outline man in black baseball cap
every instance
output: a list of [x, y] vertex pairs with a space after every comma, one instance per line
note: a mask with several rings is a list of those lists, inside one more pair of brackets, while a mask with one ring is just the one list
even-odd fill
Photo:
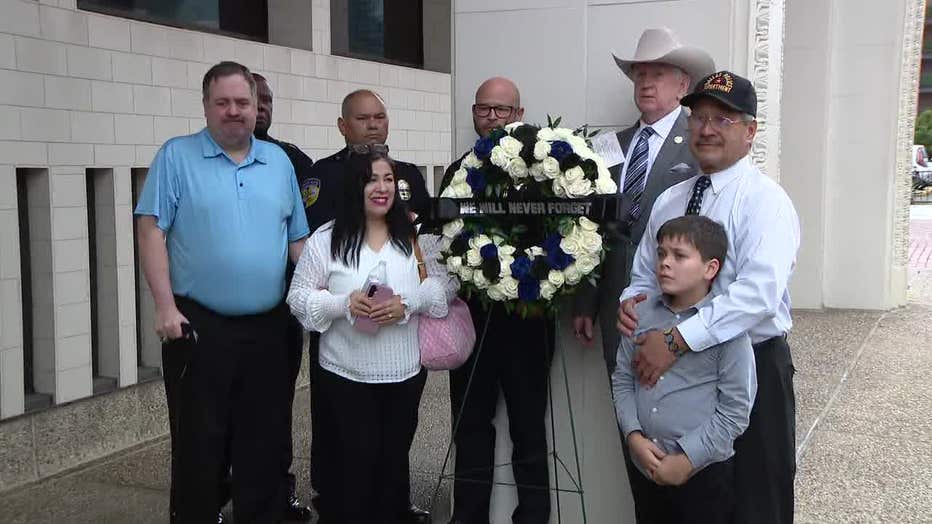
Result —
[[633, 262], [631, 285], [622, 292], [618, 326], [624, 336], [631, 336], [638, 325], [635, 304], [656, 293], [657, 231], [664, 222], [684, 214], [704, 215], [724, 225], [729, 239], [728, 253], [708, 299], [696, 314], [664, 331], [650, 331], [635, 340], [640, 347], [633, 360], [640, 380], [645, 384], [663, 386], [659, 382], [680, 354], [700, 353], [713, 345], [747, 334], [753, 345], [756, 363], [757, 393], [748, 428], [734, 441], [734, 457], [723, 463], [716, 486], [733, 486], [734, 523], [785, 524], [793, 523], [795, 460], [795, 399], [793, 387], [793, 363], [786, 337], [792, 326], [788, 285], [795, 265], [800, 239], [799, 220], [793, 205], [782, 186], [761, 172], [749, 154], [757, 129], [757, 101], [755, 89], [748, 80], [725, 70], [706, 77], [680, 102], [692, 110], [688, 120], [690, 148], [702, 173], [668, 189], [657, 198]]

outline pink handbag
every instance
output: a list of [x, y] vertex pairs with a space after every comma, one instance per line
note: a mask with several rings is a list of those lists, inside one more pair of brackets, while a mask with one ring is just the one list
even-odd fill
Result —
[[[435, 318], [420, 314], [418, 332], [421, 364], [429, 370], [451, 370], [460, 367], [471, 355], [476, 339], [476, 334], [468, 305], [459, 296], [450, 303], [447, 316], [442, 318]], [[413, 245], [421, 281], [427, 278], [422, 252], [415, 238]]]

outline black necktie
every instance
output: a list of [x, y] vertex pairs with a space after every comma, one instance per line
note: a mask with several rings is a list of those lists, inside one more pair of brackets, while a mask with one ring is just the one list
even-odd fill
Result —
[[692, 195], [688, 203], [686, 210], [686, 215], [697, 215], [700, 211], [704, 192], [711, 184], [710, 176], [702, 175], [696, 181], [693, 188]]
[[647, 168], [649, 153], [648, 141], [654, 132], [651, 127], [645, 127], [640, 131], [638, 140], [633, 151], [628, 170], [626, 172], [623, 189], [623, 194], [629, 194], [632, 198], [632, 202], [630, 210], [630, 215], [632, 220], [636, 220], [640, 214], [640, 200], [643, 193], [644, 183], [647, 173]]

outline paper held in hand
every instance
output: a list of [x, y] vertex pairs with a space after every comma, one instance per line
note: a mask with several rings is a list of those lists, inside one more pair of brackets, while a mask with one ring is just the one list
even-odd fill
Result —
[[594, 152], [601, 156], [607, 167], [612, 167], [624, 163], [625, 159], [625, 155], [619, 143], [615, 132], [603, 132], [591, 138], [591, 145]]

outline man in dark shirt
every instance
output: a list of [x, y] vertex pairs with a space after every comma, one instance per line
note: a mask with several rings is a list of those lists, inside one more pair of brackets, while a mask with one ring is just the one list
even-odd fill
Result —
[[[352, 145], [383, 144], [387, 141], [389, 120], [383, 100], [377, 93], [369, 90], [358, 90], [350, 93], [344, 98], [337, 124], [347, 146], [336, 153], [315, 163], [309, 171], [308, 179], [299, 181], [305, 200], [308, 223], [312, 234], [319, 227], [335, 218], [337, 207], [342, 200], [343, 184], [345, 176], [345, 161]], [[328, 464], [328, 449], [340, 443], [331, 443], [328, 429], [333, 426], [325, 419], [325, 400], [316, 386], [319, 367], [317, 339], [312, 339], [309, 352], [311, 377], [311, 484], [317, 494], [313, 502], [323, 524], [329, 523], [325, 503], [328, 486], [321, 484], [332, 475], [323, 472], [330, 467], [341, 467]], [[416, 214], [420, 215], [429, 213], [430, 199], [423, 176], [415, 165], [394, 159], [396, 163], [395, 179], [398, 196]], [[430, 513], [411, 505], [409, 513], [409, 522], [427, 524], [430, 520]]]
[[[512, 467], [518, 494], [518, 505], [511, 516], [514, 523], [542, 523], [550, 521], [550, 500], [546, 429], [547, 388], [553, 339], [552, 321], [544, 317], [522, 319], [515, 314], [510, 314], [497, 302], [488, 312], [474, 297], [469, 303], [477, 333], [482, 333], [489, 318], [484, 347], [476, 349], [464, 365], [450, 372], [452, 421], [462, 412], [454, 439], [456, 451], [453, 516], [449, 524], [485, 524], [489, 522], [496, 436], [493, 422], [500, 390], [504, 397], [507, 409], [509, 433], [513, 444]], [[495, 77], [485, 81], [478, 88], [472, 110], [475, 132], [480, 137], [486, 137], [495, 129], [522, 119], [524, 114], [517, 85], [505, 78]], [[447, 169], [439, 191], [446, 187], [462, 163], [462, 157]]]

